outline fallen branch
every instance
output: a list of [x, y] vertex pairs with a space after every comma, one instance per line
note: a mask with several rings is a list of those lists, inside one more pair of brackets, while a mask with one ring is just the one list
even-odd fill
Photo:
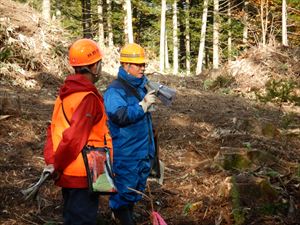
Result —
[[0, 121], [8, 118], [12, 116], [13, 115], [0, 115]]

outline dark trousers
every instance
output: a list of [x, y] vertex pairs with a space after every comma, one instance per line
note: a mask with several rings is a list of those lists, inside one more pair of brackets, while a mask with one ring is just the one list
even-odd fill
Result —
[[88, 189], [80, 189], [66, 188], [62, 188], [62, 193], [64, 201], [63, 215], [64, 221], [64, 225], [96, 225], [96, 221], [99, 201], [98, 195], [89, 192]]
[[114, 214], [114, 215], [118, 221], [119, 221], [121, 225], [136, 225], [136, 224], [133, 217], [133, 209], [134, 205], [132, 204], [131, 204], [127, 206], [123, 206], [118, 209], [112, 210]]

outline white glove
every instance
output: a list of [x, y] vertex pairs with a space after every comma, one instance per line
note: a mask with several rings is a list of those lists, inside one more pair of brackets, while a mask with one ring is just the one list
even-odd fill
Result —
[[141, 102], [139, 102], [139, 106], [140, 104], [142, 108], [145, 113], [146, 113], [151, 105], [156, 102], [155, 90], [151, 90], [153, 91], [148, 92], [145, 96]]
[[54, 165], [52, 164], [47, 165], [46, 168], [45, 166], [43, 170], [43, 174], [46, 173], [48, 173], [53, 174], [54, 170]]

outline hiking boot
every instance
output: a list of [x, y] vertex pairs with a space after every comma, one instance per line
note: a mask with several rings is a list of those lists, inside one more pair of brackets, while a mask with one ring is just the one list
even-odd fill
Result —
[[112, 210], [113, 214], [113, 215], [121, 225], [136, 225], [135, 221], [133, 219], [133, 214], [132, 212], [133, 208], [131, 207], [125, 206], [120, 207], [122, 208], [114, 209]]

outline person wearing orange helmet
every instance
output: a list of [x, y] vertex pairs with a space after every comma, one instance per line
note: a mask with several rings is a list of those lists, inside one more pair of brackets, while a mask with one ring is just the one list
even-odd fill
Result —
[[155, 96], [153, 91], [147, 93], [145, 86], [147, 82], [147, 78], [144, 74], [146, 61], [145, 50], [138, 44], [133, 43], [125, 45], [121, 50], [120, 55], [121, 66], [118, 73], [118, 78], [110, 84], [104, 95], [104, 99], [106, 111], [109, 118], [109, 128], [113, 139], [114, 157], [113, 170], [115, 174], [114, 180], [118, 193], [110, 196], [109, 206], [112, 210], [115, 217], [120, 221], [122, 225], [134, 225], [133, 210], [135, 203], [141, 200], [142, 196], [133, 189], [142, 192], [145, 190], [146, 181], [150, 173], [151, 164], [155, 151], [151, 114], [149, 111], [150, 106], [155, 103]]
[[85, 146], [100, 147], [112, 146], [111, 140], [106, 122], [107, 122], [107, 117], [105, 113], [103, 98], [97, 90], [94, 84], [99, 78], [101, 74], [102, 60], [103, 55], [96, 42], [89, 39], [79, 39], [72, 44], [69, 50], [69, 63], [75, 69], [75, 74], [69, 75], [65, 80], [59, 91], [59, 95], [56, 99], [51, 123], [48, 129], [46, 142], [44, 149], [44, 156], [47, 170], [52, 173], [56, 185], [62, 188], [62, 193], [64, 201], [64, 207], [63, 211], [64, 225], [96, 225], [96, 220], [98, 208], [98, 195], [89, 192], [86, 170], [81, 152]]

